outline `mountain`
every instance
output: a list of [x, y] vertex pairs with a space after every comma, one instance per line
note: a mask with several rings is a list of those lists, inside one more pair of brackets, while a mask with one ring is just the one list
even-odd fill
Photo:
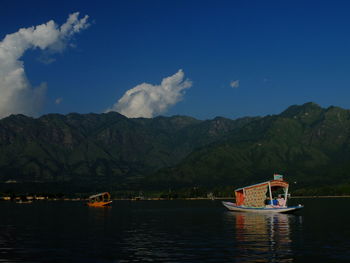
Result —
[[147, 118], [129, 118], [114, 112], [99, 114], [49, 114], [36, 119], [20, 115], [13, 115], [0, 120], [0, 191], [7, 192], [15, 191], [34, 192], [87, 192], [104, 190], [115, 191], [183, 191], [180, 189], [206, 189], [210, 191], [231, 191], [235, 187], [270, 179], [273, 173], [285, 174], [298, 194], [342, 194], [350, 192], [350, 162], [350, 111], [336, 107], [322, 108], [313, 102], [302, 105], [293, 105], [280, 114], [261, 117], [250, 117], [233, 120], [220, 117], [204, 121], [185, 116]]
[[176, 185], [183, 188], [196, 186], [211, 189], [215, 186], [222, 186], [226, 185], [236, 187], [251, 184], [270, 179], [274, 173], [284, 174], [297, 194], [310, 194], [314, 195], [325, 194], [350, 194], [350, 111], [335, 107], [324, 109], [313, 103], [308, 103], [300, 106], [295, 105], [290, 107], [280, 114], [252, 120], [242, 127], [232, 130], [225, 139], [195, 150], [177, 165], [173, 167], [162, 169], [148, 178], [146, 185], [151, 185], [158, 188], [164, 188], [170, 185]]
[[[20, 115], [13, 115], [0, 121], [0, 180], [5, 188], [26, 184], [41, 186], [45, 192], [48, 183], [54, 189], [63, 184], [63, 191], [89, 191], [93, 189], [103, 189], [107, 186], [112, 189], [124, 189], [135, 188], [142, 178], [160, 168], [175, 165], [196, 148], [221, 140], [233, 130], [240, 127], [249, 122], [250, 118], [231, 120], [219, 117], [212, 120], [201, 121], [187, 116], [159, 117], [151, 119], [139, 118], [131, 119], [114, 112], [103, 114], [70, 114], [66, 115], [52, 114], [46, 115], [36, 119]], [[17, 184], [3, 184], [10, 181]]]

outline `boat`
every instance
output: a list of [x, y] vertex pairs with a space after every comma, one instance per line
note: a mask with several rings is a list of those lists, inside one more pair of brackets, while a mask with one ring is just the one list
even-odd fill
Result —
[[24, 200], [20, 199], [22, 200], [16, 201], [16, 203], [21, 204], [30, 204], [34, 202], [30, 200]]
[[93, 195], [90, 196], [88, 201], [87, 204], [88, 206], [93, 207], [103, 207], [110, 206], [112, 202], [110, 193], [106, 192], [102, 192], [104, 193], [100, 193]]
[[29, 198], [25, 196], [19, 196], [21, 197], [16, 197], [15, 200], [16, 203], [21, 204], [31, 204], [33, 202], [32, 198]]
[[[223, 201], [222, 203], [225, 207], [231, 211], [244, 212], [249, 212], [268, 213], [272, 212], [277, 213], [289, 213], [294, 212], [303, 208], [304, 206], [300, 204], [296, 206], [287, 206], [288, 199], [290, 195], [288, 192], [289, 188], [289, 183], [282, 179], [284, 175], [274, 174], [274, 179], [269, 181], [264, 182], [236, 189], [235, 191], [236, 203], [229, 202]], [[281, 194], [279, 194], [279, 199], [273, 198], [273, 197], [276, 192], [284, 192]]]

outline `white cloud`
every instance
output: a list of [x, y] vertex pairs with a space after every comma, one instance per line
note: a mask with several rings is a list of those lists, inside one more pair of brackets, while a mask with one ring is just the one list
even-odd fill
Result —
[[238, 88], [240, 84], [240, 81], [239, 80], [235, 80], [230, 82], [230, 86], [233, 88]]
[[184, 72], [180, 69], [178, 72], [171, 76], [163, 79], [160, 85], [153, 85], [145, 83], [140, 84], [129, 90], [109, 109], [106, 111], [116, 111], [130, 118], [142, 117], [151, 118], [164, 112], [171, 106], [182, 100], [184, 90], [192, 86], [192, 82], [188, 80], [184, 80]]
[[40, 109], [45, 97], [46, 83], [42, 84], [38, 87], [33, 88], [27, 78], [25, 73], [23, 61], [19, 60], [27, 50], [32, 49], [50, 50], [52, 52], [62, 51], [67, 45], [72, 36], [89, 26], [87, 22], [88, 16], [78, 19], [79, 13], [78, 12], [69, 15], [67, 22], [60, 27], [52, 20], [44, 24], [27, 28], [22, 28], [14, 33], [6, 35], [4, 39], [0, 42], [0, 119], [11, 114], [16, 114], [20, 113], [28, 115], [36, 115]]
[[60, 97], [55, 100], [55, 104], [57, 105], [62, 104], [60, 103], [64, 100], [62, 99], [64, 98]]

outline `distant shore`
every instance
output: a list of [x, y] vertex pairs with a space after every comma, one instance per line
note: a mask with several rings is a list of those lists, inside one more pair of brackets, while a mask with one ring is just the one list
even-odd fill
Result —
[[[124, 200], [139, 201], [145, 201], [164, 200], [214, 200], [233, 200], [236, 198], [232, 197], [218, 197], [210, 198], [202, 197], [198, 197], [196, 198], [175, 198], [171, 199], [163, 198], [150, 198], [138, 199], [118, 198], [113, 199], [113, 200], [118, 201]], [[344, 195], [342, 196], [293, 196], [288, 199], [308, 198], [350, 198], [350, 195]]]
[[330, 196], [326, 195], [328, 196], [294, 196], [290, 198], [349, 198], [350, 196], [350, 195], [340, 195]]
[[[122, 200], [141, 201], [145, 201], [150, 200], [148, 201], [157, 200], [233, 200], [236, 198], [232, 197], [218, 197], [210, 198], [202, 197], [199, 197], [195, 198], [177, 198], [173, 199], [161, 198], [146, 198], [138, 200], [133, 199], [129, 199], [117, 198], [112, 200]], [[293, 196], [288, 199], [308, 198], [350, 198], [350, 195], [343, 195], [341, 196]]]
[[[235, 198], [233, 197], [219, 197], [209, 198], [205, 197], [187, 198], [169, 198], [146, 197], [142, 198], [112, 198], [113, 201], [156, 201], [177, 200], [213, 200], [211, 201], [220, 200], [235, 200]], [[25, 200], [36, 201], [45, 201], [43, 200], [50, 201], [88, 201], [88, 198], [55, 198], [42, 197], [38, 198], [28, 198]], [[327, 198], [350, 198], [350, 195], [339, 195], [335, 196], [293, 196], [288, 199], [297, 199], [304, 198], [308, 199]], [[8, 197], [0, 197], [0, 201], [18, 201], [22, 200], [19, 197], [12, 199]]]

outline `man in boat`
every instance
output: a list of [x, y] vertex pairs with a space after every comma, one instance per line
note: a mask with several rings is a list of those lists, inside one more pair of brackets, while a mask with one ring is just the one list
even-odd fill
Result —
[[285, 205], [285, 199], [280, 195], [278, 195], [278, 200], [277, 198], [278, 204], [279, 206], [284, 207]]
[[270, 198], [271, 197], [266, 197], [266, 199], [264, 203], [266, 207], [272, 207], [272, 202]]
[[274, 206], [278, 206], [279, 204], [277, 198], [275, 197], [272, 201], [272, 205]]

